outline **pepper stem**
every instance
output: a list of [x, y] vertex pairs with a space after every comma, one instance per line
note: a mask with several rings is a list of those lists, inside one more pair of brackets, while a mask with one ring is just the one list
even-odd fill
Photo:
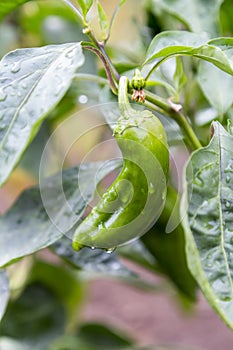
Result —
[[128, 91], [129, 81], [127, 77], [125, 76], [121, 76], [119, 81], [118, 92], [118, 103], [121, 117], [125, 119], [129, 119], [129, 115], [130, 117], [135, 111], [131, 106], [128, 97]]

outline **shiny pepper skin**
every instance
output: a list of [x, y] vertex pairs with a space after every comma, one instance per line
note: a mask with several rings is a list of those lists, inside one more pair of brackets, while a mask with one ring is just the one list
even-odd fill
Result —
[[119, 85], [119, 92], [118, 99], [121, 116], [114, 130], [114, 135], [123, 157], [124, 162], [122, 170], [110, 187], [106, 191], [97, 205], [77, 228], [73, 237], [73, 249], [78, 250], [85, 246], [110, 250], [116, 247], [139, 237], [148, 231], [161, 214], [166, 198], [167, 180], [169, 168], [169, 154], [165, 131], [159, 119], [147, 110], [141, 111], [133, 109], [129, 103], [127, 95], [128, 79], [125, 77], [121, 77]]

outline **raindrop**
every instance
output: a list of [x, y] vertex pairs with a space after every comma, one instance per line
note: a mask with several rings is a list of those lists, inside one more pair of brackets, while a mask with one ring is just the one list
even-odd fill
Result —
[[151, 183], [150, 182], [149, 189], [150, 190], [148, 190], [150, 194], [153, 194], [155, 192], [154, 185]]
[[231, 203], [228, 201], [227, 200], [225, 204], [226, 208], [230, 208], [231, 207]]
[[23, 89], [27, 89], [28, 87], [29, 86], [25, 83], [23, 83], [22, 86]]
[[20, 68], [21, 70], [21, 62], [16, 62], [11, 69], [12, 74], [13, 73], [15, 73], [19, 72]]
[[106, 251], [105, 252], [108, 254], [110, 254], [114, 252], [116, 248], [108, 248], [104, 250]]
[[28, 125], [26, 121], [23, 121], [23, 122], [20, 127], [21, 130], [25, 129], [27, 126]]
[[228, 296], [225, 296], [221, 295], [220, 298], [222, 301], [228, 302], [232, 300], [232, 297]]
[[92, 249], [90, 250], [94, 250], [97, 249], [93, 246], [89, 247]]
[[99, 230], [104, 229], [106, 229], [105, 223], [103, 222], [101, 222], [98, 226], [98, 228]]
[[6, 100], [7, 96], [7, 94], [2, 90], [4, 89], [0, 89], [0, 101], [2, 101]]
[[2, 131], [6, 128], [6, 124], [0, 124], [0, 131]]
[[22, 95], [23, 94], [19, 91], [17, 94], [18, 97], [21, 97]]
[[224, 172], [233, 172], [233, 160], [231, 159], [228, 164], [226, 168], [225, 167]]
[[226, 181], [228, 184], [231, 180], [231, 177], [229, 176], [226, 177]]
[[201, 177], [199, 176], [197, 176], [194, 180], [194, 184], [195, 184], [200, 187], [203, 187], [204, 185], [204, 183]]
[[73, 50], [71, 50], [67, 52], [65, 56], [68, 58], [73, 58], [75, 53]]
[[54, 96], [58, 96], [61, 92], [63, 88], [63, 86], [61, 83], [60, 86], [59, 84], [54, 92]]

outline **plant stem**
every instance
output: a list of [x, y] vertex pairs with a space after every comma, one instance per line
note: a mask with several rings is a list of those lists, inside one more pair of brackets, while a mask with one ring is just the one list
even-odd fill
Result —
[[71, 8], [72, 10], [78, 17], [83, 23], [84, 19], [80, 11], [68, 0], [62, 0], [65, 4]]
[[101, 60], [104, 65], [107, 76], [112, 92], [117, 95], [117, 89], [116, 84], [112, 76], [111, 67], [110, 69], [109, 65], [101, 51], [97, 48], [91, 45], [89, 47], [87, 42], [85, 45], [83, 45], [84, 48], [95, 53]]
[[146, 101], [149, 101], [150, 103], [145, 102], [144, 105], [149, 106], [147, 107], [155, 110], [158, 111], [158, 108], [153, 108], [153, 106], [158, 107], [170, 117], [175, 120], [180, 127], [182, 131], [187, 138], [187, 142], [192, 150], [195, 150], [201, 148], [202, 146], [186, 117], [182, 111], [178, 111], [174, 110], [168, 102], [160, 97], [148, 91], [145, 91], [146, 95]]

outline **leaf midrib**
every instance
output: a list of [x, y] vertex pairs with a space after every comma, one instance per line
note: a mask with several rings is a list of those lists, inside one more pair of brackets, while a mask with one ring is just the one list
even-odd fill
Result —
[[226, 267], [227, 275], [229, 282], [231, 290], [231, 295], [233, 295], [233, 284], [232, 280], [229, 266], [227, 256], [225, 247], [224, 242], [224, 232], [223, 227], [222, 208], [222, 187], [223, 182], [222, 179], [223, 179], [221, 166], [222, 156], [221, 137], [221, 135], [218, 130], [218, 141], [217, 139], [218, 145], [217, 143], [219, 150], [219, 160], [218, 158], [219, 164], [219, 184], [218, 188], [219, 200], [219, 216], [220, 220], [221, 240], [221, 246], [225, 263]]

